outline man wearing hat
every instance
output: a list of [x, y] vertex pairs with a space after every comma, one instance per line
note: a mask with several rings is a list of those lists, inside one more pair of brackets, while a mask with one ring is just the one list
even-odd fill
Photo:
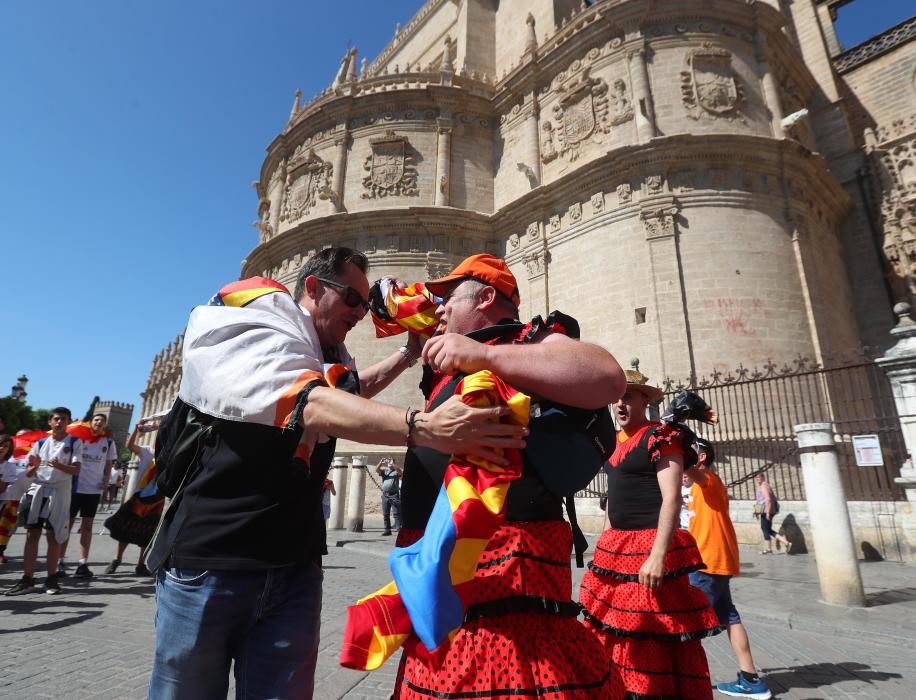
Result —
[[[497, 529], [481, 556], [464, 625], [456, 633], [442, 662], [434, 665], [408, 650], [404, 652], [394, 697], [403, 700], [410, 698], [490, 696], [494, 690], [512, 688], [514, 692], [541, 697], [561, 686], [564, 698], [621, 697], [615, 675], [596, 640], [577, 619], [578, 607], [572, 600], [570, 560], [573, 533], [563, 518], [562, 497], [546, 485], [527, 447], [523, 452], [523, 474], [509, 487], [503, 524]], [[624, 375], [615, 359], [602, 347], [572, 339], [578, 334], [578, 323], [560, 313], [524, 324], [518, 320], [519, 288], [505, 261], [485, 253], [467, 258], [447, 276], [427, 283], [427, 288], [442, 300], [436, 314], [445, 324], [445, 333], [429, 340], [423, 349], [424, 373], [421, 386], [430, 411], [453, 395], [464, 375], [488, 369], [512, 387], [531, 396], [534, 402], [547, 402], [592, 411], [605, 407], [623, 392]], [[449, 455], [428, 448], [410, 448], [406, 455], [401, 493], [402, 525], [397, 544], [403, 548], [417, 541], [423, 534], [441, 486]], [[532, 420], [530, 440], [539, 429]], [[567, 465], [556, 463], [551, 466], [560, 472]]]
[[751, 651], [748, 636], [731, 596], [730, 578], [740, 574], [740, 561], [736, 535], [729, 513], [729, 499], [725, 485], [715, 471], [715, 450], [709, 442], [698, 437], [694, 443], [698, 457], [697, 466], [684, 474], [684, 482], [690, 486], [690, 533], [695, 539], [704, 563], [704, 568], [689, 574], [691, 584], [704, 592], [717, 615], [721, 625], [725, 627], [739, 666], [739, 672], [736, 681], [719, 683], [716, 688], [725, 695], [752, 698], [756, 700], [767, 700], [773, 696], [765, 681], [758, 675]]
[[581, 583], [580, 596], [586, 621], [604, 645], [607, 654], [620, 672], [626, 691], [636, 697], [712, 698], [708, 666], [700, 639], [722, 630], [704, 594], [690, 585], [686, 574], [702, 567], [702, 561], [692, 536], [678, 527], [681, 498], [680, 491], [683, 469], [696, 461], [696, 455], [686, 442], [686, 433], [679, 425], [649, 421], [646, 416], [648, 406], [661, 400], [662, 392], [637, 370], [626, 371], [626, 392], [612, 407], [619, 429], [616, 448], [607, 464], [608, 486], [605, 530], [596, 545], [594, 558]]

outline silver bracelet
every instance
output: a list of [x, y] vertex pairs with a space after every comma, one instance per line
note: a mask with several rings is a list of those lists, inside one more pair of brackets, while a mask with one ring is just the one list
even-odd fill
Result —
[[413, 356], [409, 349], [405, 345], [398, 348], [398, 351], [404, 355], [407, 360], [408, 367], [413, 367], [417, 362], [417, 357]]

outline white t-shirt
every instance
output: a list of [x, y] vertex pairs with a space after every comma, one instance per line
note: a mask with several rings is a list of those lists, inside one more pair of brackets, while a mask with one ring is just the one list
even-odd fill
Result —
[[55, 440], [52, 435], [34, 444], [28, 456], [38, 456], [41, 461], [41, 465], [35, 475], [34, 484], [56, 485], [70, 484], [72, 480], [72, 475], [68, 474], [57, 468], [50, 466], [50, 461], [55, 458], [64, 463], [69, 464], [81, 463], [83, 442], [78, 439], [66, 436], [60, 441]]
[[104, 437], [96, 442], [83, 441], [81, 469], [77, 479], [76, 492], [86, 494], [98, 494], [102, 492], [102, 484], [106, 462], [117, 458], [115, 443], [111, 438]]
[[24, 476], [28, 465], [26, 457], [21, 459], [11, 459], [0, 464], [0, 480], [8, 484], [7, 488], [0, 496], [0, 500], [11, 501], [19, 501], [31, 482], [31, 478]]

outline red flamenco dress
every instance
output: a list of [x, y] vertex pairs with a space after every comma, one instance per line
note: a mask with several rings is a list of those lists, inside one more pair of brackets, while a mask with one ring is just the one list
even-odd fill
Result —
[[676, 528], [665, 561], [665, 578], [655, 591], [639, 583], [638, 573], [653, 547], [662, 498], [656, 475], [656, 464], [661, 457], [673, 454], [687, 454], [683, 446], [683, 433], [673, 426], [650, 422], [631, 436], [619, 432], [617, 448], [609, 461], [607, 513], [612, 527], [602, 534], [581, 585], [580, 598], [586, 621], [604, 645], [626, 688], [627, 698], [648, 699], [712, 699], [712, 690], [706, 656], [700, 640], [723, 631], [705, 594], [689, 584], [688, 574], [705, 567], [694, 540], [687, 531]]
[[[571, 556], [573, 543], [572, 528], [563, 518], [563, 501], [544, 486], [523, 450], [523, 473], [509, 488], [504, 522], [495, 532], [479, 559], [466, 619], [453, 638], [443, 660], [438, 665], [404, 650], [392, 698], [396, 700], [503, 699], [529, 697], [550, 700], [620, 700], [625, 692], [598, 640], [578, 618], [580, 607], [572, 598]], [[423, 534], [442, 481], [449, 456], [426, 448], [412, 448], [407, 451], [401, 493], [403, 526], [396, 546], [409, 546]], [[426, 367], [423, 388], [430, 411], [453, 395], [459, 378], [431, 374]], [[485, 330], [495, 342], [505, 342], [505, 336], [522, 336], [530, 327], [518, 325]]]

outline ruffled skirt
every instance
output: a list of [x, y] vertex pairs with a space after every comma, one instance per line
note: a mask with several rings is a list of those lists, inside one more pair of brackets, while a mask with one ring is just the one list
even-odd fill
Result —
[[723, 631], [705, 594], [689, 584], [687, 574], [704, 567], [693, 538], [685, 530], [676, 530], [665, 561], [665, 577], [658, 589], [652, 590], [638, 583], [638, 572], [649, 555], [657, 532], [650, 530], [608, 530], [603, 533], [596, 547], [595, 555], [581, 584], [580, 597], [586, 621], [605, 648], [622, 679], [629, 698], [673, 698], [700, 699], [713, 698], [706, 656], [700, 640]]
[[[404, 652], [393, 697], [399, 700], [466, 698], [507, 698], [530, 697], [573, 700], [623, 698], [623, 688], [599, 642], [577, 618], [579, 606], [571, 600], [571, 560], [572, 538], [569, 525], [562, 521], [508, 523], [499, 528], [482, 555], [475, 578], [474, 594], [462, 627], [457, 632], [441, 665], [435, 666]], [[407, 546], [419, 537], [419, 531], [401, 530], [397, 545]]]

